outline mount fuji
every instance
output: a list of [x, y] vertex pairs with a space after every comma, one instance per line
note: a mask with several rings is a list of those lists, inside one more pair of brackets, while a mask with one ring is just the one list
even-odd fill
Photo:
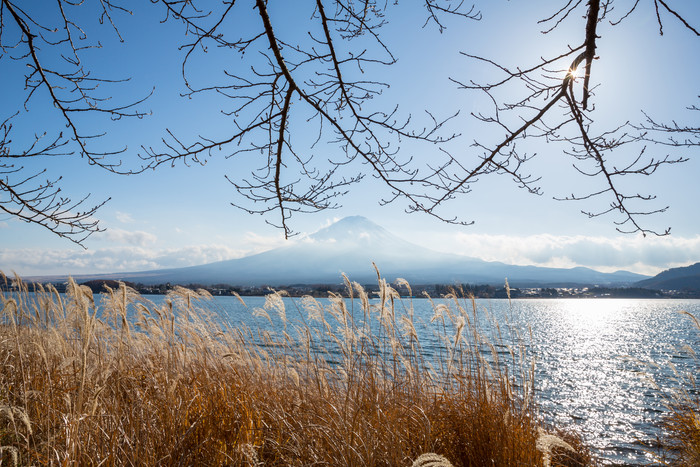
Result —
[[197, 283], [204, 284], [222, 283], [243, 286], [340, 283], [344, 272], [351, 280], [363, 283], [376, 281], [376, 275], [372, 263], [376, 265], [383, 277], [390, 281], [400, 277], [414, 284], [459, 283], [503, 285], [506, 278], [513, 287], [542, 286], [598, 285], [617, 286], [627, 285], [646, 278], [645, 276], [624, 271], [605, 273], [582, 267], [565, 269], [507, 265], [499, 262], [488, 262], [467, 256], [437, 252], [401, 239], [361, 215], [345, 218], [309, 236], [293, 241], [282, 247], [246, 257], [183, 268], [124, 273], [76, 276], [76, 280], [101, 279], [116, 279], [142, 283], [147, 285], [164, 283], [183, 284]]

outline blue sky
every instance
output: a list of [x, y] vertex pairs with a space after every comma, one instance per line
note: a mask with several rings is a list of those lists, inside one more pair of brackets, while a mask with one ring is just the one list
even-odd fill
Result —
[[[582, 265], [605, 271], [623, 269], [652, 275], [666, 268], [700, 262], [700, 218], [698, 212], [700, 160], [697, 147], [679, 154], [691, 158], [687, 163], [661, 168], [655, 175], [627, 180], [632, 188], [658, 195], [657, 207], [670, 206], [668, 211], [644, 221], [659, 231], [671, 226], [672, 235], [660, 238], [618, 234], [610, 217], [589, 219], [579, 212], [592, 206], [577, 202], [558, 202], [553, 197], [586, 190], [592, 181], [577, 175], [560, 147], [535, 141], [527, 148], [537, 153], [530, 170], [542, 177], [543, 196], [528, 195], [505, 176], [483, 177], [469, 194], [453, 201], [446, 209], [475, 224], [471, 226], [447, 225], [425, 215], [404, 213], [405, 203], [378, 206], [378, 199], [389, 191], [369, 176], [341, 200], [341, 209], [292, 217], [292, 229], [309, 234], [345, 216], [362, 214], [403, 238], [437, 250], [510, 263], [569, 267]], [[97, 214], [107, 231], [88, 238], [85, 251], [43, 229], [0, 214], [0, 270], [26, 275], [128, 271], [192, 265], [244, 256], [284, 244], [283, 233], [265, 223], [265, 217], [250, 215], [230, 205], [241, 200], [223, 175], [245, 174], [260, 163], [250, 156], [223, 157], [223, 153], [212, 157], [206, 165], [166, 167], [129, 177], [111, 174], [74, 156], [29, 161], [27, 168], [46, 168], [52, 176], [63, 176], [63, 191], [75, 199], [90, 193], [94, 202], [112, 198]], [[477, 5], [484, 15], [481, 22], [449, 20], [442, 35], [425, 22], [425, 10], [404, 3], [389, 9], [383, 37], [399, 62], [388, 69], [366, 70], [392, 86], [373, 104], [391, 108], [397, 103], [404, 115], [413, 114], [419, 123], [424, 108], [442, 117], [461, 111], [448, 130], [462, 134], [449, 148], [472, 161], [479, 154], [470, 146], [475, 139], [495, 142], [503, 133], [477, 123], [469, 113], [489, 110], [489, 101], [481, 94], [461, 90], [448, 79], [484, 81], [495, 76], [492, 69], [460, 55], [460, 51], [484, 55], [508, 66], [526, 66], [583, 41], [584, 18], [569, 18], [554, 34], [542, 35], [537, 20], [553, 12], [552, 2], [521, 2], [489, 1]], [[167, 128], [189, 141], [199, 135], [222, 135], [233, 123], [218, 111], [230, 105], [218, 95], [204, 94], [190, 99], [179, 97], [185, 90], [180, 73], [183, 54], [177, 47], [188, 40], [177, 23], [161, 24], [162, 6], [147, 4], [132, 15], [114, 14], [125, 43], [119, 43], [114, 32], [87, 13], [88, 34], [99, 38], [104, 47], [85, 55], [96, 74], [132, 78], [131, 82], [105, 90], [117, 104], [145, 96], [155, 87], [154, 95], [141, 107], [152, 112], [150, 117], [113, 122], [87, 119], [84, 127], [108, 132], [98, 143], [108, 148], [129, 148], [119, 157], [127, 164], [139, 165], [140, 146], [158, 145]], [[664, 16], [664, 36], [659, 35], [653, 5], [642, 5], [617, 28], [604, 21], [599, 27], [598, 58], [594, 64], [596, 123], [607, 126], [643, 120], [642, 110], [663, 121], [678, 120], [698, 127], [700, 113], [685, 110], [688, 105], [697, 104], [700, 40], [668, 15]], [[20, 110], [13, 139], [20, 144], [39, 131], [62, 131], [62, 124], [41, 94], [34, 97], [24, 111], [21, 70], [5, 59], [0, 61], [4, 85], [0, 91], [1, 107]], [[203, 84], [220, 76], [221, 63], [247, 68], [251, 63], [215, 50], [192, 61], [191, 76]], [[270, 1], [270, 15], [278, 33], [294, 36], [307, 15], [287, 3]], [[429, 161], [436, 155], [429, 149], [405, 143], [400, 149], [417, 160]], [[691, 22], [700, 16], [700, 3], [677, 1], [679, 9]], [[293, 137], [302, 142], [313, 139], [313, 131], [298, 123]], [[253, 15], [240, 18], [241, 34], [257, 24]], [[617, 1], [618, 18], [633, 2]], [[312, 149], [315, 156], [335, 149], [330, 146]], [[666, 148], [648, 147], [664, 156]]]

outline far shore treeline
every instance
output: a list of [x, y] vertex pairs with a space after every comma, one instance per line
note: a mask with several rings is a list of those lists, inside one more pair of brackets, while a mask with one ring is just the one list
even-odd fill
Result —
[[[426, 284], [411, 286], [412, 296], [419, 298], [427, 295], [432, 298], [438, 298], [455, 291], [479, 298], [494, 298], [498, 299], [517, 298], [656, 298], [660, 299], [671, 298], [700, 298], [700, 292], [693, 290], [660, 290], [637, 287], [608, 287], [575, 285], [570, 287], [532, 287], [524, 288], [488, 285], [458, 284]], [[204, 285], [195, 283], [185, 284], [174, 284], [170, 283], [151, 285], [123, 281], [125, 285], [144, 295], [164, 295], [178, 285], [193, 290], [203, 289], [215, 296], [231, 296], [237, 294], [241, 296], [263, 296], [282, 289], [292, 297], [310, 296], [317, 297], [326, 297], [329, 291], [344, 296], [348, 293], [344, 284], [297, 284], [270, 286], [266, 285], [256, 286], [238, 286], [227, 284]], [[105, 292], [107, 287], [117, 289], [121, 281], [111, 280], [91, 280], [80, 283], [87, 286], [95, 293]], [[51, 282], [58, 292], [65, 292], [68, 282]], [[14, 285], [9, 281], [5, 283], [0, 282], [0, 290], [11, 291]], [[366, 291], [373, 292], [379, 289], [376, 284], [362, 284]], [[399, 292], [409, 295], [408, 289], [397, 287]], [[29, 285], [30, 290], [39, 283]]]

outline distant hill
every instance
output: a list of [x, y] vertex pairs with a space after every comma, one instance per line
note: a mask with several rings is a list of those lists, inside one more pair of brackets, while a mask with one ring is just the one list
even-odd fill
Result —
[[374, 261], [385, 279], [392, 281], [400, 277], [414, 284], [457, 283], [503, 285], [506, 277], [512, 287], [563, 286], [584, 285], [617, 286], [629, 285], [647, 277], [625, 271], [603, 273], [587, 268], [560, 269], [509, 265], [498, 262], [488, 262], [467, 256], [437, 252], [401, 239], [360, 215], [346, 218], [307, 237], [291, 242], [285, 246], [247, 257], [190, 267], [128, 273], [76, 276], [76, 280], [103, 279], [117, 279], [146, 284], [181, 284], [198, 283], [206, 285], [220, 283], [242, 286], [309, 284], [332, 284], [342, 282], [342, 273], [346, 273], [353, 282], [370, 283], [376, 282], [376, 274], [372, 267]]
[[700, 292], [700, 263], [696, 263], [686, 267], [674, 268], [660, 272], [657, 276], [637, 282], [635, 286], [652, 289], [665, 290], [671, 290]]

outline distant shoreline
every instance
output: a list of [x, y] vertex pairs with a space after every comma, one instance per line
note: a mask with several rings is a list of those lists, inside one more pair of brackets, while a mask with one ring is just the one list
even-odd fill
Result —
[[[559, 298], [624, 298], [647, 299], [671, 299], [675, 298], [700, 299], [700, 293], [696, 291], [673, 291], [650, 289], [635, 287], [621, 287], [577, 286], [559, 287], [548, 286], [538, 287], [512, 287], [508, 289], [504, 286], [461, 284], [424, 284], [422, 285], [412, 285], [410, 294], [405, 286], [396, 286], [397, 291], [404, 297], [423, 298], [426, 294], [431, 298], [440, 298], [454, 291], [460, 296], [468, 296], [472, 295], [476, 298], [498, 299]], [[163, 295], [178, 286], [195, 290], [204, 289], [213, 296], [264, 296], [276, 291], [284, 290], [291, 297], [311, 296], [316, 297], [326, 297], [330, 291], [347, 297], [347, 289], [345, 284], [297, 284], [274, 286], [238, 286], [226, 284], [205, 285], [201, 284], [169, 284], [147, 285], [125, 281], [126, 285], [143, 295]], [[118, 288], [121, 281], [111, 280], [91, 280], [78, 283], [90, 287], [94, 293], [105, 292], [105, 287]], [[44, 286], [50, 284], [60, 292], [65, 292], [66, 283], [40, 283]], [[379, 289], [377, 284], [362, 284], [363, 288], [370, 293]], [[4, 284], [0, 282], [0, 290], [9, 291], [13, 290], [11, 282]]]

